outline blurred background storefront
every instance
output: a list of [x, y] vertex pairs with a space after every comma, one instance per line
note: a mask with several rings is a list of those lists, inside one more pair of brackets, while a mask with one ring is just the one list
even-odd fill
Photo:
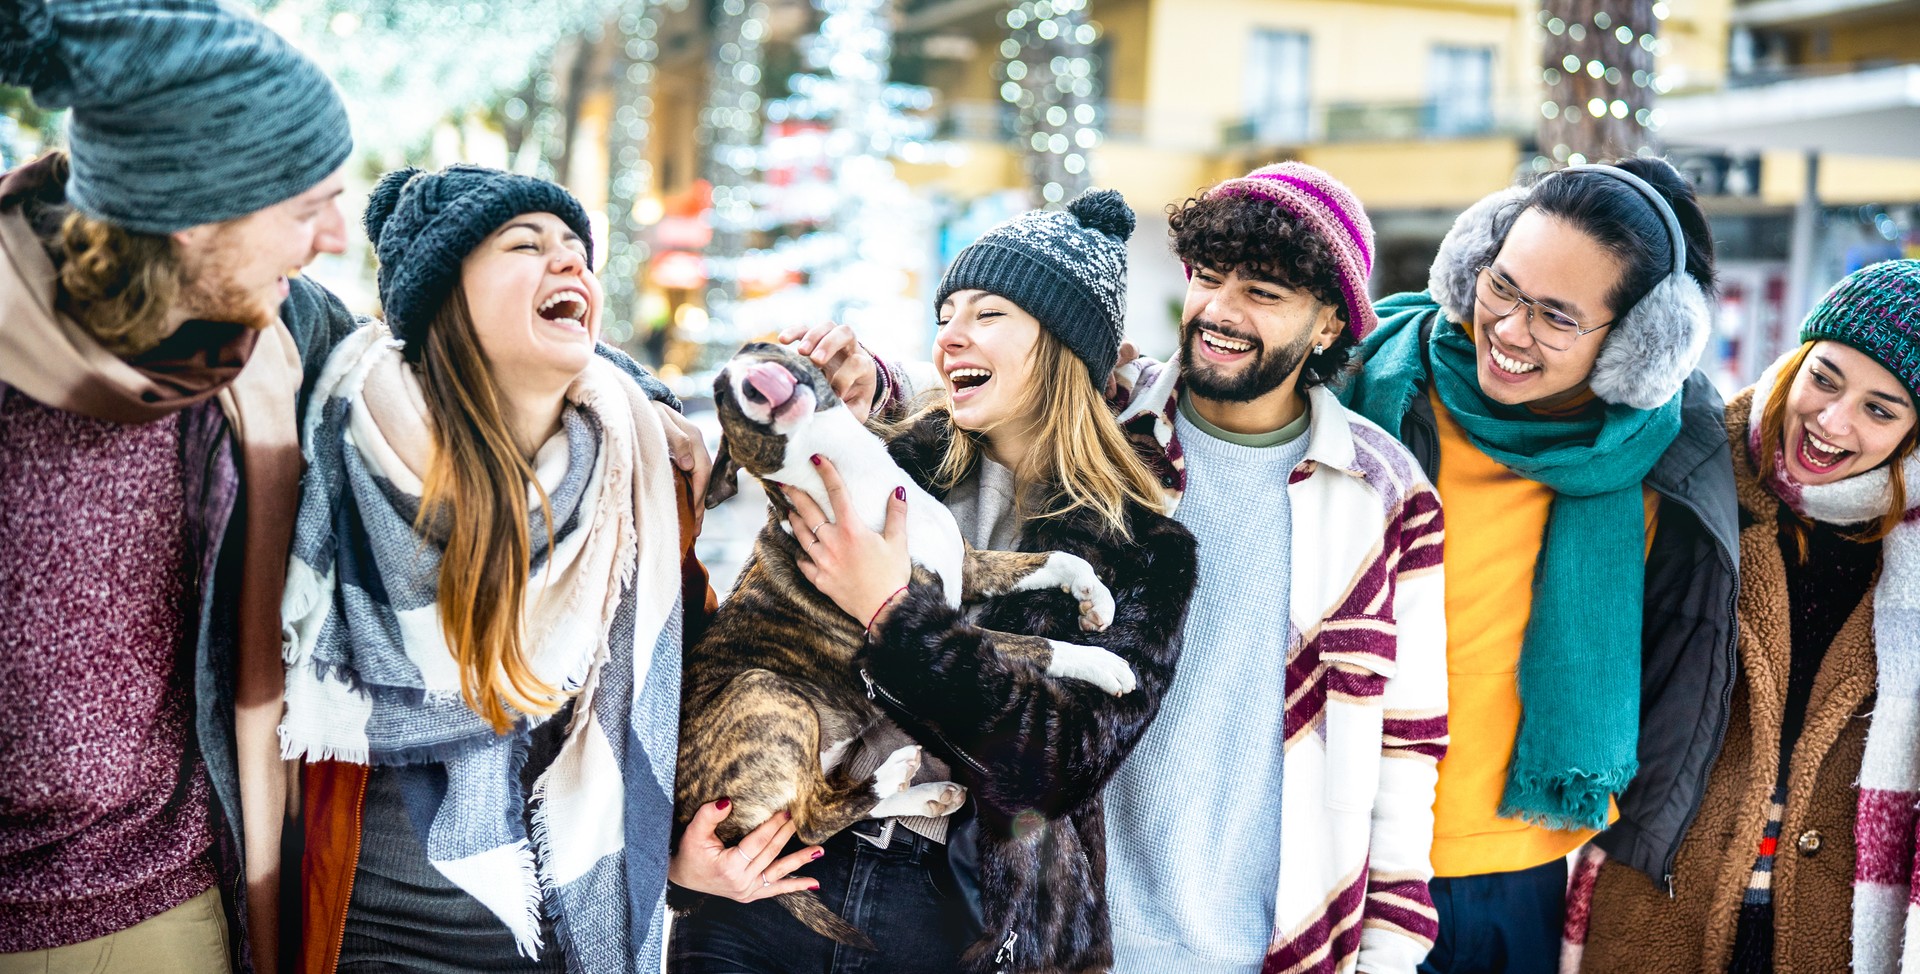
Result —
[[[1728, 390], [1748, 381], [1790, 342], [1801, 314], [1832, 282], [1867, 262], [1920, 254], [1920, 0], [254, 0], [265, 19], [317, 56], [349, 95], [360, 149], [349, 171], [358, 193], [387, 168], [466, 160], [545, 175], [569, 185], [594, 213], [609, 299], [604, 332], [696, 399], [737, 345], [795, 323], [845, 320], [881, 355], [924, 359], [933, 333], [932, 290], [948, 260], [986, 228], [1027, 207], [1062, 204], [1088, 185], [1121, 189], [1140, 215], [1132, 246], [1128, 333], [1148, 353], [1172, 351], [1185, 275], [1166, 250], [1166, 208], [1216, 180], [1289, 157], [1329, 169], [1365, 202], [1378, 233], [1375, 292], [1422, 287], [1437, 243], [1461, 208], [1526, 173], [1634, 153], [1665, 154], [1693, 177], [1714, 223], [1721, 268], [1720, 332], [1704, 366]], [[0, 87], [0, 163], [11, 165], [59, 139], [61, 118]], [[363, 242], [311, 270], [361, 311], [375, 311], [370, 256]], [[735, 559], [760, 514], [747, 509], [729, 537]]]

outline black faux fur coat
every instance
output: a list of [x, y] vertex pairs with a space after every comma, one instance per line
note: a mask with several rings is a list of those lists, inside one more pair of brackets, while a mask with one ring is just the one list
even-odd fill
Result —
[[[1015, 974], [1076, 974], [1107, 971], [1113, 959], [1104, 888], [1105, 838], [1101, 790], [1145, 732], [1173, 678], [1181, 625], [1197, 578], [1196, 544], [1188, 530], [1167, 516], [1134, 505], [1128, 510], [1132, 539], [1118, 539], [1088, 510], [1025, 522], [1016, 547], [1026, 552], [1061, 550], [1086, 558], [1112, 592], [1116, 608], [1113, 624], [1101, 633], [1080, 632], [1074, 599], [1058, 590], [1015, 593], [992, 600], [975, 623], [950, 606], [924, 571], [870, 639], [859, 662], [876, 685], [876, 697], [901, 727], [944, 760], [971, 792], [979, 813], [980, 884], [986, 932], [963, 957], [967, 971]], [[1100, 646], [1126, 659], [1137, 675], [1137, 690], [1116, 698], [1083, 681], [1047, 678], [1030, 664], [1003, 658], [983, 645], [983, 628]], [[947, 416], [925, 416], [889, 446], [897, 462], [923, 486], [940, 496], [932, 478], [952, 433]]]

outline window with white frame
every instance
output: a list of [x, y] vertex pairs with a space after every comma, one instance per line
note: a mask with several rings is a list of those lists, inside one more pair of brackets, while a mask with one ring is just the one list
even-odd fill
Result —
[[1493, 73], [1494, 53], [1493, 48], [1437, 45], [1432, 50], [1429, 72], [1428, 129], [1434, 135], [1463, 135], [1489, 131], [1493, 125]]
[[1309, 137], [1309, 37], [1303, 31], [1259, 30], [1253, 33], [1246, 72], [1246, 101], [1252, 135], [1262, 143], [1296, 143]]

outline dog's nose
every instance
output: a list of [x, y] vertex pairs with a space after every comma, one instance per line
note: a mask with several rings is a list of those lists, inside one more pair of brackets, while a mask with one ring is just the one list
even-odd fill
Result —
[[785, 367], [773, 362], [763, 362], [750, 366], [745, 375], [746, 382], [764, 397], [770, 407], [779, 408], [792, 398], [796, 384], [794, 377]]

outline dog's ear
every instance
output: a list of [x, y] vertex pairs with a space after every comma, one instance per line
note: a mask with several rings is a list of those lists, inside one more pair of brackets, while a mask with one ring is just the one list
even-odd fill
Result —
[[738, 466], [731, 456], [727, 439], [723, 433], [718, 444], [703, 501], [705, 508], [711, 510], [738, 493], [737, 477]]

